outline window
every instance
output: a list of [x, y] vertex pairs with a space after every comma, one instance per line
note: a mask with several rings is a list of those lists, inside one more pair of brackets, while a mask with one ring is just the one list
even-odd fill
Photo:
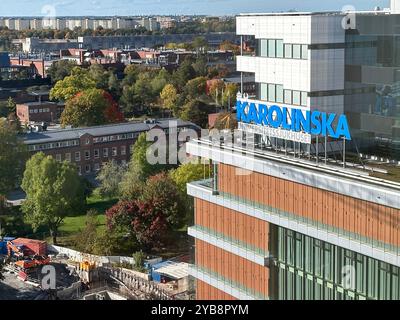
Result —
[[126, 155], [126, 146], [121, 146], [121, 155]]
[[61, 154], [56, 154], [56, 161], [61, 162], [62, 160]]
[[88, 145], [90, 144], [90, 140], [88, 137], [85, 142], [87, 146]]
[[276, 102], [275, 101], [276, 97], [275, 86], [277, 85], [272, 84], [268, 84], [268, 101]]
[[268, 57], [273, 58], [277, 57], [276, 56], [276, 40], [270, 40], [272, 39], [268, 40]]
[[284, 93], [283, 85], [276, 85], [276, 102], [281, 103], [285, 102], [284, 101], [284, 95], [283, 91]]
[[284, 50], [285, 58], [291, 59], [292, 57], [292, 45], [290, 44], [285, 44], [284, 46]]
[[260, 56], [263, 57], [267, 57], [268, 55], [268, 41], [263, 39], [261, 39], [260, 42]]
[[99, 149], [95, 149], [94, 152], [94, 158], [97, 159], [100, 157]]
[[81, 166], [77, 166], [78, 174], [81, 175], [82, 174], [81, 170]]
[[283, 40], [277, 40], [276, 43], [276, 57], [279, 58], [283, 58], [284, 56], [284, 45]]
[[75, 152], [75, 161], [78, 162], [81, 160], [81, 153], [79, 152]]
[[100, 164], [99, 163], [95, 163], [94, 166], [94, 170], [96, 171], [100, 171]]
[[106, 158], [108, 157], [108, 148], [103, 148], [103, 157]]
[[296, 59], [301, 59], [301, 45], [293, 45], [293, 57], [291, 58]]
[[301, 92], [301, 105], [303, 106], [307, 106], [307, 102], [308, 96], [307, 92]]
[[85, 165], [85, 171], [86, 173], [90, 173], [91, 171], [91, 166], [89, 165]]
[[292, 91], [290, 90], [284, 90], [284, 103], [288, 104], [292, 104]]
[[268, 100], [268, 85], [264, 83], [261, 83], [260, 88], [260, 99], [266, 101]]
[[292, 92], [293, 98], [292, 96], [293, 100], [293, 105], [300, 105], [301, 103], [301, 95], [300, 91], [294, 91]]
[[90, 160], [90, 152], [91, 151], [87, 150], [85, 152], [85, 160]]
[[112, 155], [113, 157], [117, 156], [118, 152], [117, 153], [117, 149], [118, 148], [114, 147], [112, 149]]
[[71, 153], [66, 153], [65, 155], [65, 159], [67, 162], [71, 162]]
[[301, 58], [304, 59], [308, 59], [308, 45], [302, 45], [301, 50]]

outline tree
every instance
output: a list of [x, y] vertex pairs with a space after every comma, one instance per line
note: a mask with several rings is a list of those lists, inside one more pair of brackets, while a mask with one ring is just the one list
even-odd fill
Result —
[[203, 52], [203, 53], [206, 52], [207, 49], [209, 45], [208, 46], [208, 41], [203, 37], [196, 37], [193, 41], [192, 45], [193, 45], [194, 48], [198, 53]]
[[174, 111], [176, 108], [176, 104], [178, 97], [177, 91], [173, 85], [171, 84], [170, 84], [165, 85], [165, 86], [160, 94], [160, 96], [162, 103], [162, 107], [171, 111]]
[[61, 80], [57, 82], [50, 92], [50, 99], [54, 100], [67, 101], [75, 97], [79, 93], [86, 90], [96, 88], [96, 81], [91, 78], [88, 70], [78, 67], [74, 67], [72, 70], [70, 75]]
[[37, 153], [27, 162], [22, 183], [22, 188], [26, 194], [26, 199], [23, 203], [22, 210], [25, 214], [27, 220], [36, 231], [39, 226], [43, 225], [48, 227], [52, 236], [54, 245], [57, 243], [58, 230], [65, 217], [82, 209], [85, 203], [84, 189], [82, 181], [78, 174], [76, 167], [68, 162], [59, 162], [50, 156], [46, 156], [42, 153]]
[[146, 249], [158, 246], [163, 242], [169, 231], [182, 225], [185, 219], [185, 208], [182, 204], [179, 192], [175, 184], [169, 176], [165, 173], [161, 173], [150, 178], [145, 185], [142, 194], [135, 199], [127, 201], [121, 201], [116, 205], [106, 212], [108, 229], [112, 230], [116, 228], [124, 228], [129, 227], [132, 238], [141, 246]]
[[74, 67], [76, 67], [76, 63], [75, 61], [65, 60], [61, 60], [54, 62], [47, 71], [48, 76], [50, 77], [53, 83], [55, 83], [61, 80], [70, 75]]
[[188, 163], [183, 164], [178, 168], [170, 171], [169, 175], [176, 185], [180, 193], [180, 195], [186, 210], [186, 222], [190, 223], [193, 218], [194, 214], [194, 202], [193, 197], [187, 196], [187, 185], [188, 183], [200, 180], [207, 178], [211, 176], [211, 171], [210, 166], [199, 163], [188, 162]]
[[187, 102], [188, 101], [193, 100], [198, 98], [202, 95], [205, 95], [206, 92], [207, 78], [203, 77], [196, 77], [196, 78], [189, 80], [185, 86], [183, 90], [183, 94], [185, 97]]
[[132, 256], [134, 259], [134, 269], [139, 272], [145, 272], [146, 270], [144, 266], [145, 259], [146, 257], [143, 251], [136, 251]]
[[123, 116], [118, 109], [117, 105], [110, 94], [103, 90], [99, 89], [88, 89], [78, 94], [73, 98], [67, 101], [65, 108], [61, 116], [61, 124], [64, 126], [70, 125], [75, 127], [99, 125], [109, 123], [114, 123], [123, 121]]
[[187, 58], [181, 65], [174, 73], [172, 77], [172, 84], [180, 91], [182, 90], [188, 81], [196, 77], [196, 73], [192, 65], [192, 61], [191, 60]]
[[111, 198], [116, 198], [119, 194], [119, 190], [120, 184], [126, 171], [126, 167], [119, 165], [114, 161], [109, 161], [111, 162], [104, 163], [98, 175], [97, 174], [97, 179], [100, 185], [95, 191], [102, 197]]
[[237, 84], [233, 83], [227, 83], [224, 90], [223, 101], [223, 105], [229, 109], [227, 110], [232, 110], [232, 107], [235, 106], [236, 102], [237, 94], [239, 89]]
[[18, 128], [5, 119], [0, 119], [0, 194], [4, 195], [15, 188], [19, 183], [23, 174], [24, 166], [27, 155], [27, 150], [25, 146], [18, 136]]
[[214, 127], [215, 129], [222, 130], [228, 129], [232, 130], [237, 129], [237, 121], [236, 114], [235, 114], [231, 112], [224, 112], [219, 114], [215, 122]]
[[222, 80], [216, 79], [212, 81], [212, 82], [209, 89], [209, 96], [213, 98], [216, 103], [216, 104], [220, 105], [223, 104], [223, 92], [225, 89], [225, 84]]
[[191, 100], [193, 101], [189, 101], [184, 107], [180, 115], [181, 120], [190, 121], [200, 126], [200, 127], [205, 128], [208, 126], [208, 116], [214, 109], [213, 107], [205, 103], [198, 100]]
[[86, 215], [85, 225], [83, 229], [75, 236], [74, 241], [76, 250], [86, 253], [92, 253], [96, 244], [97, 236], [97, 228], [99, 224], [98, 217], [97, 219], [98, 213], [96, 210], [89, 210]]

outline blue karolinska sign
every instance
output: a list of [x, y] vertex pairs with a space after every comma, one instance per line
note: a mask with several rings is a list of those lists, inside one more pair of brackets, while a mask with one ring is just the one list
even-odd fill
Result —
[[264, 126], [276, 129], [302, 133], [309, 135], [324, 136], [328, 136], [334, 138], [344, 138], [351, 141], [351, 137], [347, 120], [345, 115], [328, 114], [320, 111], [305, 111], [300, 109], [283, 107], [275, 105], [268, 106], [257, 101], [242, 99], [238, 99], [236, 107], [237, 109], [237, 116], [238, 122], [248, 124], [254, 124], [258, 126]]

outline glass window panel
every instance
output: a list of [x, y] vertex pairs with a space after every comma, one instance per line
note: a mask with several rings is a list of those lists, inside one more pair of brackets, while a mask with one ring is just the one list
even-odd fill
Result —
[[284, 45], [283, 40], [277, 40], [276, 43], [276, 57], [279, 58], [283, 58], [284, 54]]
[[307, 99], [308, 95], [307, 92], [301, 92], [301, 105], [303, 106], [307, 106]]
[[261, 83], [260, 88], [260, 99], [266, 101], [268, 100], [268, 85], [264, 83]]
[[300, 105], [301, 103], [301, 96], [300, 91], [293, 91], [293, 98], [292, 96], [293, 100], [293, 105]]
[[290, 90], [284, 90], [284, 103], [288, 104], [292, 104], [292, 91]]
[[285, 102], [284, 101], [284, 92], [283, 85], [277, 85], [276, 88], [276, 102], [281, 103]]
[[268, 40], [262, 39], [260, 41], [260, 56], [263, 57], [268, 57]]
[[290, 44], [285, 44], [284, 46], [284, 50], [285, 58], [290, 58], [288, 59], [292, 58], [292, 45]]
[[301, 45], [293, 45], [293, 58], [296, 59], [301, 59]]
[[268, 57], [269, 57], [273, 58], [276, 57], [276, 40], [270, 40], [272, 39], [268, 40]]
[[276, 85], [274, 84], [268, 84], [268, 101], [275, 102], [276, 100], [276, 94], [275, 90]]
[[304, 59], [308, 59], [308, 45], [302, 45], [301, 48], [301, 58]]

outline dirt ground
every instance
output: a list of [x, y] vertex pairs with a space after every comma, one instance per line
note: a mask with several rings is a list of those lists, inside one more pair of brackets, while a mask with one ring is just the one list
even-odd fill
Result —
[[41, 290], [23, 282], [18, 279], [15, 274], [3, 273], [4, 280], [0, 281], [0, 300], [33, 300], [41, 295]]

